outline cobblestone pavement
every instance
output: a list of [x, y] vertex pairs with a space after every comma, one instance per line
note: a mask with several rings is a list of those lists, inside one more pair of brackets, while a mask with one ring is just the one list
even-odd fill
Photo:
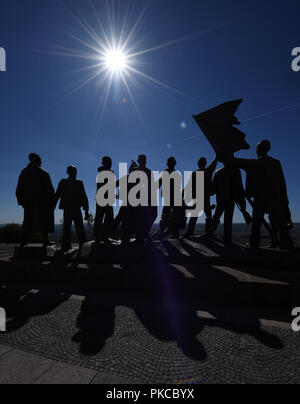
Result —
[[[162, 304], [153, 302], [149, 305], [139, 304], [128, 306], [113, 303], [113, 299], [107, 303], [88, 296], [82, 297], [71, 296], [67, 293], [54, 293], [46, 296], [36, 291], [1, 291], [0, 298], [0, 306], [5, 304], [8, 317], [7, 333], [0, 333], [0, 344], [14, 349], [14, 355], [34, 354], [55, 362], [68, 364], [92, 372], [90, 376], [94, 376], [99, 372], [105, 373], [117, 382], [123, 378], [134, 383], [173, 383], [198, 377], [200, 383], [300, 383], [300, 339], [298, 334], [284, 328], [235, 325], [197, 317], [197, 313], [192, 311], [192, 307], [184, 307], [167, 299]], [[3, 369], [2, 363], [5, 357], [0, 350], [0, 374]]]

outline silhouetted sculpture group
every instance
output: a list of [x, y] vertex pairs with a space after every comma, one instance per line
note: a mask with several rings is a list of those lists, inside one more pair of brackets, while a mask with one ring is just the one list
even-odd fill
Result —
[[[204, 211], [206, 218], [205, 231], [208, 237], [213, 237], [224, 214], [224, 229], [223, 244], [229, 247], [232, 243], [232, 231], [235, 206], [239, 208], [248, 224], [252, 223], [250, 242], [251, 248], [259, 248], [261, 240], [261, 228], [265, 213], [269, 215], [271, 227], [272, 246], [288, 250], [294, 247], [289, 231], [292, 226], [286, 183], [280, 162], [268, 156], [271, 146], [270, 141], [264, 140], [258, 144], [256, 160], [234, 158], [233, 154], [219, 154], [207, 168], [207, 161], [203, 156], [198, 163], [198, 171], [204, 172], [205, 191], [204, 200]], [[59, 200], [59, 208], [64, 211], [62, 251], [66, 252], [72, 248], [71, 239], [72, 222], [74, 222], [81, 248], [87, 240], [84, 227], [82, 209], [85, 211], [85, 221], [89, 216], [89, 204], [83, 182], [77, 179], [77, 169], [73, 165], [67, 168], [68, 178], [61, 180], [55, 193], [49, 174], [41, 168], [42, 161], [39, 155], [29, 154], [29, 164], [20, 175], [16, 193], [18, 202], [24, 209], [24, 220], [22, 230], [21, 247], [25, 246], [28, 240], [29, 233], [42, 232], [44, 246], [50, 245], [48, 234], [54, 232], [54, 211]], [[118, 215], [114, 219], [114, 207], [96, 205], [96, 213], [94, 225], [94, 233], [95, 243], [109, 243], [118, 231], [120, 240], [125, 244], [135, 239], [137, 243], [144, 243], [151, 240], [150, 232], [158, 214], [157, 206], [153, 202], [151, 188], [153, 173], [147, 166], [146, 155], [139, 155], [137, 163], [132, 162], [128, 175], [118, 180], [115, 187], [119, 189], [119, 195], [123, 195], [123, 186], [128, 192], [136, 185], [128, 182], [129, 174], [136, 172], [144, 172], [148, 180], [148, 206], [126, 204], [120, 208]], [[185, 212], [187, 205], [180, 207], [175, 203], [174, 185], [171, 180], [169, 205], [163, 208], [158, 232], [152, 238], [162, 239], [168, 235], [174, 238], [179, 238], [180, 230], [185, 228], [187, 223]], [[102, 164], [97, 173], [112, 172], [112, 161], [110, 157], [103, 157]], [[175, 172], [177, 163], [175, 157], [169, 157], [165, 172], [171, 174]], [[185, 236], [193, 236], [198, 218], [191, 217]], [[196, 170], [192, 175], [193, 199], [198, 191], [195, 185]], [[246, 189], [244, 188], [240, 169], [245, 170], [247, 175]], [[214, 216], [212, 212], [215, 207], [210, 204], [212, 195], [216, 195], [216, 210]], [[247, 199], [253, 208], [252, 218], [246, 209]], [[219, 160], [225, 166], [215, 172]], [[107, 184], [97, 183], [97, 191]], [[159, 188], [164, 187], [163, 181], [159, 180]]]

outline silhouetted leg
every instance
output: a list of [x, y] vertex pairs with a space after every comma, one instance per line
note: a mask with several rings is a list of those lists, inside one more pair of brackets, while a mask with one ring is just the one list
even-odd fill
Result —
[[277, 248], [279, 246], [278, 229], [276, 222], [270, 213], [269, 218], [269, 219], [271, 226], [272, 234], [272, 238], [271, 247], [273, 248]]
[[158, 216], [158, 210], [156, 206], [152, 206], [148, 209], [150, 210], [149, 215], [149, 219], [147, 232], [147, 236], [149, 239], [150, 232]]
[[23, 227], [25, 226], [22, 226], [21, 233], [20, 242], [20, 246], [23, 247], [27, 244], [28, 234], [25, 228]]
[[259, 248], [261, 240], [261, 228], [264, 216], [265, 210], [264, 212], [264, 207], [263, 202], [258, 200], [254, 200], [253, 216], [252, 223], [252, 233], [250, 239], [250, 244], [252, 248]]
[[96, 213], [94, 227], [94, 234], [96, 242], [97, 243], [101, 241], [103, 241], [103, 233], [102, 235], [103, 229], [103, 221], [105, 213], [105, 208], [97, 205], [96, 209]]
[[170, 223], [171, 217], [171, 207], [168, 206], [164, 206], [159, 226], [159, 232], [160, 234], [164, 234]]
[[227, 203], [226, 201], [226, 206], [224, 216], [224, 235], [223, 239], [224, 245], [228, 245], [232, 244], [232, 234], [233, 218], [235, 203], [235, 202], [228, 201]]
[[43, 240], [43, 246], [45, 247], [51, 245], [50, 240], [49, 242], [49, 237], [47, 232], [43, 232], [42, 234]]
[[27, 244], [28, 240], [28, 236], [30, 231], [30, 226], [32, 219], [32, 210], [29, 208], [25, 207], [24, 210], [24, 216], [23, 223], [21, 231], [21, 238], [20, 243], [21, 247], [23, 247]]
[[68, 210], [64, 210], [63, 229], [63, 236], [62, 249], [64, 250], [68, 250], [72, 248], [71, 239], [72, 222], [73, 220], [72, 212]]
[[105, 208], [104, 222], [103, 225], [103, 234], [102, 234], [104, 241], [107, 241], [110, 236], [111, 236], [113, 227], [114, 215], [113, 211], [113, 207], [108, 206], [108, 207]]
[[212, 220], [212, 216], [211, 201], [209, 196], [209, 198], [205, 197], [205, 202], [204, 211], [206, 218], [206, 223], [205, 232], [207, 233], [209, 230]]
[[175, 207], [171, 207], [171, 215], [170, 220], [169, 231], [175, 239], [179, 237], [180, 226], [180, 222], [181, 216], [180, 218], [181, 212], [181, 208], [179, 207], [173, 206]]
[[220, 203], [217, 206], [215, 214], [212, 220], [209, 232], [209, 235], [214, 235], [217, 229], [220, 222], [220, 220], [223, 214], [225, 209], [225, 205]]
[[124, 243], [129, 243], [131, 235], [131, 230], [130, 232], [131, 227], [130, 218], [130, 212], [129, 207], [123, 207], [122, 219], [121, 224], [120, 230], [121, 240]]
[[279, 246], [284, 249], [289, 249], [293, 248], [294, 245], [289, 233], [288, 225], [286, 220], [284, 211], [282, 209], [280, 202], [278, 204], [276, 201], [272, 201], [270, 207], [269, 206], [270, 215], [272, 222], [273, 222], [276, 229], [279, 233]]
[[146, 242], [145, 241], [146, 236], [147, 232], [147, 223], [149, 219], [147, 217], [148, 213], [149, 213], [147, 208], [140, 206], [136, 208], [136, 238], [137, 242], [142, 243]]
[[79, 209], [75, 212], [74, 213], [74, 219], [75, 227], [78, 237], [79, 241], [79, 245], [82, 246], [87, 240], [84, 228], [83, 218], [82, 213], [80, 209]]
[[127, 208], [129, 207], [123, 206], [120, 209], [118, 214], [114, 220], [112, 226], [112, 234], [115, 234], [117, 230], [121, 227], [122, 229], [125, 219], [126, 221]]
[[194, 234], [195, 229], [198, 219], [197, 217], [191, 217], [189, 221], [189, 223], [186, 235], [189, 236], [195, 235]]

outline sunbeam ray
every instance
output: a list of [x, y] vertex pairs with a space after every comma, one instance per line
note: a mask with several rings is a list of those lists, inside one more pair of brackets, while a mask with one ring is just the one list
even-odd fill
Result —
[[121, 73], [121, 77], [125, 86], [127, 90], [131, 100], [133, 104], [140, 119], [145, 131], [149, 137], [146, 125], [142, 115], [137, 105], [131, 90], [127, 82], [125, 77], [124, 77], [123, 73]]
[[106, 42], [105, 47], [107, 49], [108, 49], [112, 50], [110, 42], [108, 37], [105, 31], [104, 27], [98, 14], [94, 4], [92, 0], [90, 0], [89, 3], [91, 6], [94, 12], [94, 14], [96, 18], [98, 24]]
[[[111, 72], [107, 72], [106, 76], [106, 80], [109, 75], [109, 77], [105, 91], [104, 100], [102, 105], [101, 112], [99, 118], [98, 127], [98, 131], [100, 132], [102, 125], [106, 108], [113, 80], [113, 73]], [[98, 138], [99, 137], [96, 137], [95, 142], [95, 147], [97, 146]], [[102, 104], [99, 104], [99, 108], [100, 106]]]
[[130, 54], [129, 57], [131, 58], [144, 55], [148, 53], [151, 53], [155, 51], [170, 47], [170, 46], [201, 36], [219, 29], [222, 28], [227, 25], [231, 24], [234, 20], [228, 22], [212, 27], [200, 32], [186, 36], [185, 37], [170, 41], [167, 42], [153, 47]]
[[126, 48], [129, 42], [136, 31], [147, 9], [149, 5], [149, 2], [147, 2], [146, 6], [145, 6], [137, 20], [129, 34], [126, 39], [121, 48], [121, 49], [123, 52]]
[[73, 39], [77, 40], [76, 41], [89, 48], [96, 52], [96, 54], [104, 54], [105, 52], [101, 48], [94, 46], [83, 40], [79, 38], [75, 35], [66, 31], [64, 31], [66, 35], [67, 35]]
[[79, 80], [79, 85], [71, 90], [65, 94], [55, 102], [59, 103], [62, 102], [62, 101], [75, 93], [85, 86], [90, 82], [93, 80], [102, 73], [105, 69], [104, 67], [102, 70], [98, 71], [97, 72], [90, 75], [87, 79], [83, 79]]
[[[63, 3], [65, 8], [67, 11], [84, 30], [85, 32], [89, 34], [94, 41], [100, 46], [103, 48], [105, 48], [105, 44], [100, 40], [100, 38], [89, 25], [81, 15], [76, 15], [76, 12], [74, 12], [71, 10]], [[85, 42], [86, 46], [90, 46], [90, 45], [86, 43]], [[97, 48], [95, 48], [96, 50], [97, 52]]]
[[246, 119], [241, 122], [244, 123], [245, 123], [259, 119], [269, 116], [273, 115], [273, 114], [282, 112], [287, 111], [289, 110], [300, 106], [300, 103], [298, 103], [285, 107], [281, 108], [271, 111]]
[[68, 71], [59, 73], [59, 76], [64, 76], [66, 75], [78, 73], [90, 70], [94, 70], [95, 68], [99, 68], [105, 64], [101, 63], [98, 62], [97, 64], [91, 65], [84, 67]]
[[180, 91], [175, 89], [164, 83], [140, 71], [128, 65], [127, 64], [127, 68], [143, 78], [148, 80], [159, 86], [160, 86], [166, 89], [191, 101], [196, 102], [202, 105], [206, 105], [204, 104], [198, 100]]
[[106, 84], [102, 107], [99, 105], [99, 123], [101, 127], [114, 78], [120, 78], [120, 84], [125, 88], [145, 131], [148, 135], [146, 124], [132, 89], [132, 85], [136, 89], [145, 91], [144, 81], [148, 81], [159, 88], [206, 107], [201, 101], [171, 86], [144, 72], [143, 67], [150, 64], [143, 60], [143, 55], [168, 48], [178, 43], [189, 40], [220, 28], [232, 22], [227, 22], [223, 24], [209, 28], [199, 33], [193, 34], [144, 49], [142, 47], [142, 43], [149, 34], [137, 39], [137, 33], [150, 3], [149, 0], [141, 10], [136, 19], [130, 26], [128, 18], [131, 10], [128, 3], [120, 23], [115, 1], [105, 1], [106, 17], [106, 24], [103, 23], [103, 16], [99, 14], [97, 6], [93, 0], [88, 0], [95, 27], [85, 14], [62, 3], [70, 18], [84, 31], [82, 38], [77, 32], [63, 31], [66, 36], [76, 44], [73, 49], [65, 45], [55, 46], [51, 54], [90, 61], [95, 61], [81, 67], [76, 65], [77, 68], [62, 74], [87, 73], [89, 75], [72, 84], [72, 88], [60, 98], [59, 102], [78, 91], [93, 80], [99, 78], [98, 87]]

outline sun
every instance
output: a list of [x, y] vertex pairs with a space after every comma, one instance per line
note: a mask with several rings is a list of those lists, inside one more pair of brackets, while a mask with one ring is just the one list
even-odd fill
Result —
[[105, 59], [105, 64], [108, 69], [112, 72], [121, 72], [125, 70], [127, 66], [127, 59], [126, 54], [119, 49], [115, 49], [107, 52], [104, 59]]
[[148, 130], [136, 99], [136, 90], [141, 88], [141, 82], [151, 84], [155, 87], [159, 87], [190, 100], [199, 103], [196, 99], [149, 75], [144, 70], [140, 70], [139, 66], [151, 68], [152, 63], [147, 62], [144, 56], [160, 50], [167, 49], [176, 44], [201, 35], [198, 33], [145, 48], [143, 43], [150, 33], [140, 38], [138, 34], [145, 13], [148, 7], [148, 3], [135, 21], [130, 21], [131, 7], [129, 2], [123, 18], [118, 20], [113, 2], [106, 2], [107, 24], [103, 23], [100, 13], [94, 4], [96, 0], [90, 0], [91, 12], [91, 23], [75, 8], [64, 5], [64, 7], [76, 23], [76, 29], [80, 29], [81, 33], [65, 31], [66, 36], [73, 41], [71, 47], [67, 47], [63, 44], [54, 46], [53, 55], [75, 58], [85, 61], [85, 65], [67, 73], [81, 73], [82, 77], [75, 81], [68, 90], [64, 91], [58, 102], [75, 93], [93, 81], [97, 81], [97, 87], [100, 91], [100, 101], [97, 108], [99, 114], [99, 129], [102, 124], [105, 112], [114, 83], [124, 91], [123, 105], [131, 102], [146, 132]]

